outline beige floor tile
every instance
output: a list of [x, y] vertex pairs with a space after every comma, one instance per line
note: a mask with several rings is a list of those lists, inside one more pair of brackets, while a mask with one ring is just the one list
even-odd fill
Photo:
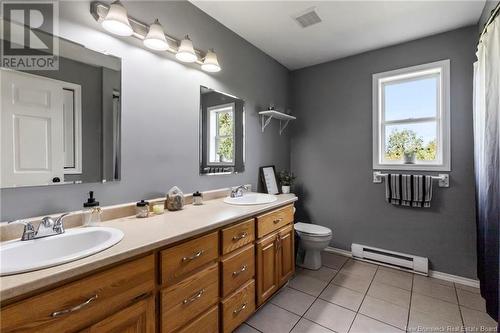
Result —
[[360, 314], [357, 314], [355, 319], [349, 332], [350, 333], [399, 333], [404, 331], [398, 329], [392, 326], [383, 323], [373, 319]]
[[465, 285], [457, 283], [455, 283], [455, 285], [457, 289], [461, 289], [472, 293], [479, 294], [480, 294], [480, 289], [478, 288]]
[[366, 296], [361, 306], [359, 313], [363, 314], [367, 316], [380, 321], [402, 329], [405, 329], [407, 323], [408, 315], [408, 309], [370, 296]]
[[354, 311], [358, 311], [359, 307], [363, 301], [364, 295], [363, 293], [360, 293], [353, 290], [342, 287], [332, 284], [330, 284], [322, 293], [319, 297], [322, 299], [335, 304], [345, 307]]
[[302, 316], [315, 300], [315, 297], [294, 289], [285, 287], [269, 301], [270, 302], [283, 308], [300, 316]]
[[393, 286], [411, 291], [413, 279], [413, 275], [409, 273], [389, 268], [380, 266], [375, 276], [374, 281], [381, 282]]
[[449, 285], [446, 285], [439, 282], [440, 280], [424, 277], [419, 275], [415, 275], [413, 285], [413, 292], [432, 297], [449, 302], [453, 303], [458, 304], [454, 286], [453, 284]]
[[238, 327], [233, 333], [259, 333], [259, 331], [244, 323]]
[[255, 313], [252, 317], [247, 320], [248, 324], [260, 331], [266, 333], [286, 333], [290, 332], [293, 327], [298, 321], [300, 317], [271, 303], [268, 303]]
[[305, 314], [305, 318], [317, 323], [334, 331], [340, 333], [347, 333], [354, 318], [356, 314], [355, 312], [349, 310], [334, 304], [318, 299]]
[[460, 307], [467, 333], [468, 332], [497, 332], [497, 324], [487, 313], [471, 309], [464, 307]]
[[455, 286], [454, 285], [454, 283], [449, 281], [429, 277], [417, 274], [414, 274], [414, 280], [430, 281], [434, 283], [451, 287]]
[[462, 326], [461, 323], [453, 323], [446, 320], [436, 315], [422, 312], [416, 310], [412, 308], [410, 312], [408, 328], [407, 327], [408, 332], [462, 332], [461, 330]]
[[410, 291], [399, 288], [382, 283], [373, 281], [368, 291], [367, 295], [398, 305], [404, 307], [409, 308], [410, 304], [410, 299], [411, 295]]
[[322, 281], [329, 282], [330, 282], [335, 275], [338, 271], [327, 267], [326, 266], [322, 266], [319, 270], [311, 270], [298, 267], [296, 269], [296, 275], [304, 275], [318, 279]]
[[290, 281], [288, 286], [292, 288], [306, 293], [313, 296], [317, 297], [323, 290], [328, 284], [328, 282], [322, 281], [312, 277], [305, 275], [297, 275]]
[[371, 276], [365, 276], [353, 275], [345, 273], [339, 272], [332, 281], [332, 283], [343, 287], [357, 291], [363, 293], [367, 291], [369, 286], [371, 282]]
[[486, 312], [486, 303], [484, 299], [478, 294], [461, 289], [457, 289], [457, 293], [460, 305], [476, 310], [484, 312]]
[[429, 315], [433, 316], [433, 318], [440, 318], [457, 326], [461, 325], [462, 323], [459, 309], [457, 304], [454, 304], [434, 298], [423, 295], [417, 293], [413, 293], [411, 303], [411, 310], [422, 312]]
[[290, 333], [331, 333], [334, 332], [330, 330], [304, 318], [302, 318], [293, 329]]
[[351, 259], [345, 263], [341, 270], [341, 272], [351, 274], [363, 276], [368, 276], [372, 277], [374, 276], [376, 271], [377, 271], [377, 265], [375, 265], [356, 260]]
[[339, 270], [342, 266], [348, 259], [348, 257], [343, 256], [328, 252], [324, 251], [323, 251], [321, 255], [322, 255], [322, 263], [323, 265], [336, 270]]

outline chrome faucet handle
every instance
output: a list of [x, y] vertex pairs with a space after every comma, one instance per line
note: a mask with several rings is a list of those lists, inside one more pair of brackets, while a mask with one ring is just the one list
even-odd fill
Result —
[[244, 190], [248, 190], [248, 186], [244, 185], [241, 185], [231, 189], [230, 197], [234, 198], [237, 197], [241, 197], [243, 195], [242, 191]]
[[24, 229], [21, 238], [22, 241], [30, 240], [34, 239], [35, 234], [35, 230], [33, 225], [31, 222], [23, 220], [16, 220], [14, 221], [9, 221], [8, 224], [20, 224], [24, 225]]
[[65, 213], [56, 218], [53, 225], [53, 229], [56, 233], [61, 234], [65, 232], [63, 220], [66, 216], [70, 215], [70, 213]]

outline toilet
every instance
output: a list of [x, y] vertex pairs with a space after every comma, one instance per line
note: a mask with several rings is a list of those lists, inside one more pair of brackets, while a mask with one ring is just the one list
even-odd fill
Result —
[[295, 230], [299, 237], [299, 247], [302, 252], [297, 261], [297, 265], [307, 269], [318, 270], [322, 265], [321, 252], [328, 246], [330, 241], [332, 238], [332, 233], [331, 229], [318, 225], [307, 223], [299, 222], [294, 225]]

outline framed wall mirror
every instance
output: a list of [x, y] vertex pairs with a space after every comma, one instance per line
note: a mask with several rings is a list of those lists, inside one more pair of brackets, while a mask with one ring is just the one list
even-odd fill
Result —
[[0, 188], [51, 185], [90, 182], [106, 182], [120, 180], [121, 173], [121, 59], [91, 50], [81, 45], [59, 38], [59, 65], [57, 70], [16, 70], [1, 68], [1, 130], [2, 136]]
[[244, 100], [240, 98], [205, 87], [200, 86], [200, 175], [219, 175], [236, 173], [240, 173], [244, 171], [245, 138], [244, 137]]

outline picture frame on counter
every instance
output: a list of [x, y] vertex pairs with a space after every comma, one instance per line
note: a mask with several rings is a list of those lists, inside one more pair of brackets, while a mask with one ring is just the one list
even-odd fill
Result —
[[261, 179], [263, 186], [265, 192], [269, 194], [280, 194], [279, 190], [278, 183], [276, 175], [275, 167], [274, 165], [271, 165], [267, 166], [263, 166], [259, 168], [260, 179]]

